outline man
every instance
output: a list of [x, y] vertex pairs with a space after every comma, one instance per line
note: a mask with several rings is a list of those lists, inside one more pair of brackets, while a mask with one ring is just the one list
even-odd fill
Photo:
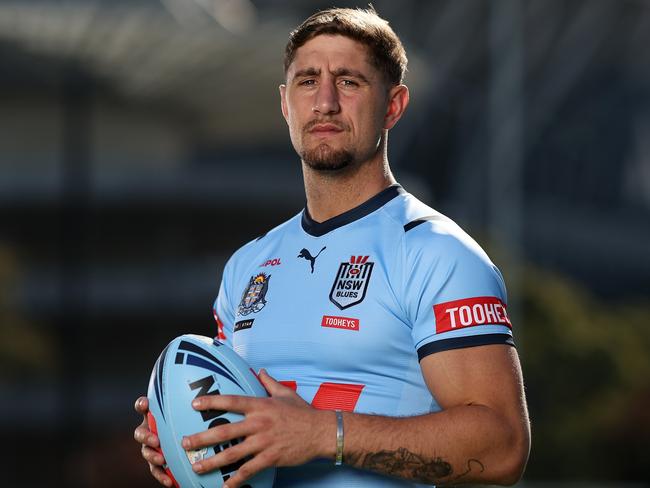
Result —
[[[286, 83], [280, 86], [281, 106], [294, 147], [302, 160], [307, 206], [299, 215], [238, 250], [227, 263], [215, 307], [219, 339], [231, 346], [256, 369], [271, 398], [262, 399], [227, 396], [202, 397], [194, 408], [244, 412], [243, 422], [216, 427], [183, 439], [185, 449], [194, 449], [245, 436], [244, 441], [192, 466], [199, 474], [244, 459], [236, 475], [227, 481], [228, 488], [238, 487], [261, 469], [277, 465], [276, 487], [393, 487], [469, 483], [513, 484], [521, 477], [529, 453], [530, 433], [519, 362], [514, 348], [502, 277], [479, 246], [451, 221], [414, 198], [397, 185], [387, 161], [387, 135], [409, 104], [408, 88], [401, 83], [407, 63], [403, 47], [391, 28], [372, 10], [332, 9], [314, 14], [292, 33], [285, 54]], [[159, 442], [144, 423], [134, 431], [155, 478], [170, 487], [171, 481], [162, 470], [163, 457], [154, 450]], [[146, 397], [135, 402], [137, 411], [147, 413]]]

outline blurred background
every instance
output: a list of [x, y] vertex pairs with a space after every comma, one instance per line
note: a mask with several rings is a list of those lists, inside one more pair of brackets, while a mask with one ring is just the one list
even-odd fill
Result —
[[[301, 174], [279, 109], [278, 84], [283, 81], [282, 54], [289, 31], [309, 15], [333, 2], [286, 0], [0, 0], [0, 422], [2, 487], [155, 487], [131, 434], [140, 420], [133, 410], [134, 399], [145, 392], [151, 367], [162, 347], [179, 333], [216, 334], [211, 311], [225, 259], [238, 247], [300, 211], [304, 204]], [[391, 135], [389, 157], [398, 180], [411, 192], [457, 221], [482, 244], [505, 274], [532, 419], [533, 447], [523, 486], [649, 486], [650, 407], [650, 3], [646, 0], [375, 0], [373, 4], [403, 39], [410, 58], [411, 106]], [[366, 6], [340, 0], [335, 6]]]

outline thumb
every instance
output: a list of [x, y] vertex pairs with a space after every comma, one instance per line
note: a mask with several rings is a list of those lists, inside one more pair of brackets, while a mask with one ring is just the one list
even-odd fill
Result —
[[145, 415], [147, 414], [148, 410], [148, 398], [143, 396], [141, 396], [136, 400], [135, 405], [135, 410], [139, 413]]
[[258, 373], [258, 377], [260, 381], [271, 397], [279, 395], [286, 394], [288, 389], [290, 392], [294, 391], [277, 381], [271, 376], [268, 373], [263, 367]]

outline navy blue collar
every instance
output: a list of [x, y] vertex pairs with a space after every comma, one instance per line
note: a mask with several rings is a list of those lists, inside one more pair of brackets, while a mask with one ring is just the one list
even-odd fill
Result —
[[394, 184], [377, 194], [358, 206], [341, 214], [320, 223], [313, 220], [309, 214], [307, 207], [303, 210], [301, 224], [304, 231], [315, 237], [320, 237], [328, 233], [333, 230], [362, 218], [380, 208], [397, 196], [407, 192], [398, 184]]

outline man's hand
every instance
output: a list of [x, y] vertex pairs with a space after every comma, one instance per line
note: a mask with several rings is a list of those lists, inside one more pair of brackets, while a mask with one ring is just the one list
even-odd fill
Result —
[[135, 410], [139, 413], [143, 414], [144, 420], [134, 431], [134, 439], [143, 446], [141, 450], [144, 459], [148, 462], [151, 473], [158, 482], [168, 487], [172, 487], [172, 481], [170, 477], [166, 475], [162, 467], [166, 463], [159, 449], [160, 445], [158, 437], [149, 429], [147, 420], [148, 406], [148, 399], [145, 397], [139, 397], [135, 403]]
[[269, 394], [269, 399], [230, 395], [213, 395], [196, 398], [192, 406], [197, 410], [223, 410], [245, 414], [245, 419], [239, 422], [217, 426], [200, 433], [185, 437], [182, 445], [186, 450], [212, 446], [245, 436], [245, 440], [193, 465], [194, 472], [204, 473], [251, 456], [227, 482], [227, 488], [235, 488], [265, 468], [277, 466], [291, 466], [303, 464], [317, 457], [328, 457], [333, 459], [335, 454], [336, 420], [333, 411], [316, 410], [303, 400], [291, 389], [277, 382], [263, 368], [258, 377]]

